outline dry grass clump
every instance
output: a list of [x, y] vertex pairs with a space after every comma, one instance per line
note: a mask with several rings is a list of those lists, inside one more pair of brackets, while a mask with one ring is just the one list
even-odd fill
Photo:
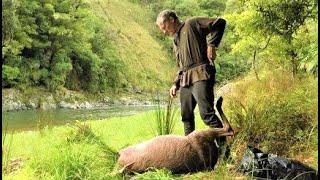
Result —
[[318, 113], [317, 109], [318, 103], [317, 82], [317, 78], [311, 77], [300, 77], [292, 78], [291, 73], [281, 70], [272, 70], [261, 75], [260, 82], [253, 77], [249, 76], [239, 81], [235, 85], [232, 92], [225, 94], [226, 104], [226, 113], [235, 129], [239, 132], [235, 139], [232, 152], [235, 157], [242, 157], [242, 153], [247, 145], [252, 145], [262, 149], [265, 152], [272, 153], [288, 157], [293, 157], [299, 154], [307, 152], [312, 152], [317, 151], [317, 141]]

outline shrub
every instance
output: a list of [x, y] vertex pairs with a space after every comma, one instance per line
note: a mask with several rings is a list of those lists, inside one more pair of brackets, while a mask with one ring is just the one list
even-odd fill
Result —
[[1, 80], [3, 80], [2, 87], [9, 87], [13, 85], [18, 84], [16, 82], [19, 76], [20, 72], [20, 70], [16, 67], [12, 67], [7, 65], [3, 65], [2, 68], [2, 75], [3, 79]]
[[317, 79], [309, 77], [292, 78], [289, 72], [274, 70], [262, 75], [261, 81], [256, 80], [250, 76], [241, 80], [234, 88], [234, 91], [226, 95], [227, 112], [234, 127], [239, 130], [236, 143], [241, 144], [249, 144], [259, 146], [266, 152], [282, 155], [290, 156], [302, 152], [307, 152], [315, 149], [314, 140], [317, 135], [317, 129], [318, 125], [317, 118], [317, 108], [318, 104], [317, 97]]

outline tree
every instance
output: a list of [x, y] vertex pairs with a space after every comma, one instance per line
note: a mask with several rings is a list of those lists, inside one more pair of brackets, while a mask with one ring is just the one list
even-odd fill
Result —
[[78, 90], [82, 89], [95, 92], [105, 90], [110, 87], [116, 87], [118, 66], [114, 61], [119, 60], [110, 54], [114, 54], [106, 36], [106, 26], [103, 20], [94, 14], [86, 0], [57, 0], [53, 1], [47, 0], [43, 1], [33, 0], [4, 0], [2, 3], [3, 8], [2, 25], [2, 46], [3, 52], [2, 56], [3, 80], [2, 87], [23, 86], [44, 86], [52, 90], [62, 87], [67, 87]]
[[272, 37], [271, 33], [267, 34], [260, 30], [261, 29], [256, 28], [256, 24], [261, 20], [256, 12], [253, 7], [253, 3], [249, 1], [239, 4], [243, 9], [237, 12], [229, 11], [229, 6], [227, 10], [231, 13], [224, 15], [227, 21], [232, 27], [231, 29], [237, 37], [237, 41], [232, 44], [232, 49], [231, 53], [237, 56], [242, 55], [249, 64], [251, 61], [251, 68], [255, 74], [258, 81], [259, 79], [258, 70], [258, 55], [264, 51], [268, 46]]
[[259, 0], [255, 5], [256, 10], [262, 20], [256, 26], [261, 29], [270, 34], [274, 34], [280, 36], [282, 40], [288, 44], [288, 49], [286, 49], [286, 56], [290, 57], [292, 69], [293, 76], [297, 75], [298, 69], [298, 63], [299, 63], [297, 51], [293, 45], [294, 35], [301, 26], [305, 23], [306, 19], [310, 18], [314, 18], [314, 10], [317, 6], [313, 0], [275, 0], [265, 1]]

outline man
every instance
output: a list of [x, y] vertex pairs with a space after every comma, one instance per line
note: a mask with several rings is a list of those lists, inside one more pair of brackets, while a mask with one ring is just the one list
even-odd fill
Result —
[[[171, 97], [176, 97], [176, 92], [180, 89], [181, 114], [184, 125], [184, 131], [186, 136], [195, 130], [195, 124], [194, 109], [197, 103], [198, 104], [201, 117], [205, 124], [212, 128], [222, 128], [222, 123], [215, 113], [214, 106], [214, 95], [213, 88], [215, 81], [215, 72], [214, 61], [216, 57], [216, 49], [219, 45], [225, 29], [226, 21], [221, 18], [213, 18], [195, 17], [187, 19], [185, 22], [181, 22], [175, 12], [171, 10], [165, 10], [160, 12], [157, 18], [156, 23], [160, 29], [166, 34], [174, 37], [174, 50], [178, 64], [179, 70], [175, 79], [174, 83], [169, 92]], [[229, 147], [225, 145], [226, 138], [221, 136], [218, 140], [219, 146], [224, 145], [218, 149], [223, 158], [228, 158], [230, 151]]]
[[160, 12], [157, 18], [156, 23], [160, 29], [166, 34], [174, 37], [174, 51], [178, 62], [179, 70], [173, 85], [170, 90], [170, 97], [176, 97], [176, 92], [180, 89], [181, 114], [184, 125], [185, 136], [195, 130], [194, 111], [196, 104], [198, 104], [201, 117], [205, 124], [212, 128], [221, 128], [223, 125], [215, 113], [214, 106], [214, 95], [213, 88], [215, 80], [215, 72], [214, 61], [216, 57], [216, 49], [219, 45], [225, 29], [226, 21], [221, 18], [213, 18], [195, 17], [187, 19], [185, 22], [181, 22], [175, 12], [171, 10], [165, 10]]

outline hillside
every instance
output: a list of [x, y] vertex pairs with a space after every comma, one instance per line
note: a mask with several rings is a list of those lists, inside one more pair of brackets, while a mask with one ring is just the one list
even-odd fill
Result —
[[162, 87], [172, 80], [175, 73], [174, 66], [169, 57], [157, 41], [150, 34], [147, 29], [155, 28], [153, 19], [151, 19], [151, 12], [145, 9], [143, 9], [138, 5], [125, 1], [107, 1], [97, 0], [91, 2], [92, 7], [95, 12], [107, 22], [107, 33], [112, 41], [113, 45], [115, 49], [116, 55], [124, 66], [125, 71], [121, 73], [120, 81], [123, 81], [124, 86], [129, 85], [130, 88], [146, 90], [152, 90], [160, 85]]

